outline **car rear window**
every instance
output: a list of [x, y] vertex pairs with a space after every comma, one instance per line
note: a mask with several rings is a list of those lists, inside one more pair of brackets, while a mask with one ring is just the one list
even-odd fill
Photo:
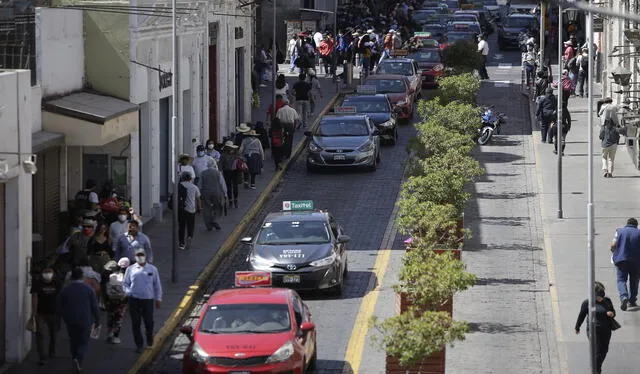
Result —
[[[372, 79], [365, 82], [365, 85], [372, 85], [376, 87], [376, 92], [385, 94], [388, 93], [402, 93], [406, 92], [406, 85], [404, 81], [399, 79]], [[387, 108], [382, 108], [386, 111], [388, 111]]]
[[519, 28], [523, 29], [528, 28], [532, 28], [535, 24], [535, 19], [531, 17], [509, 17], [505, 20], [504, 24], [504, 28]]
[[[257, 244], [264, 245], [306, 244], [320, 244], [330, 242], [330, 237], [329, 230], [325, 222], [317, 220], [311, 221], [289, 221], [267, 222], [264, 223], [258, 235]], [[330, 131], [348, 131], [361, 131], [359, 130], [353, 130], [354, 126], [341, 127], [339, 122], [334, 122], [326, 128]], [[325, 128], [322, 123], [319, 130], [321, 131]], [[365, 132], [367, 128], [362, 125]], [[361, 128], [357, 123], [357, 129]], [[352, 130], [345, 130], [345, 128], [350, 129]], [[334, 127], [335, 124], [339, 125]], [[368, 134], [367, 131], [364, 135]]]
[[413, 75], [412, 65], [408, 62], [390, 62], [382, 61], [379, 65], [377, 72], [379, 74], [393, 74], [409, 76]]
[[430, 51], [422, 51], [414, 52], [409, 54], [408, 57], [409, 58], [413, 59], [419, 62], [440, 62], [441, 60], [439, 52], [434, 50], [433, 51], [429, 50]]
[[291, 330], [291, 321], [289, 311], [289, 306], [286, 304], [223, 304], [219, 305], [208, 305], [206, 313], [199, 327], [200, 332], [213, 334], [264, 333], [275, 333], [287, 331]]

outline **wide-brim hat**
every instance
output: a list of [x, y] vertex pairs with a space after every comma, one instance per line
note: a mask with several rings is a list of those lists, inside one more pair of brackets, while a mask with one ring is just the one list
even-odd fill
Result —
[[245, 133], [251, 130], [251, 128], [246, 124], [248, 123], [241, 123], [240, 125], [236, 127], [236, 130], [241, 133]]
[[257, 131], [253, 130], [248, 131], [250, 132], [245, 133], [245, 135], [250, 136], [259, 136], [259, 134], [255, 132]]
[[224, 147], [233, 148], [237, 148], [239, 147], [232, 142], [234, 141], [229, 140], [224, 143]]

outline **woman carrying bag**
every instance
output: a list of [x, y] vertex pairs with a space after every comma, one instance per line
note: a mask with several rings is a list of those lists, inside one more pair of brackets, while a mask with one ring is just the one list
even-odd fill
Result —
[[[616, 314], [611, 300], [605, 296], [605, 288], [601, 282], [595, 282], [594, 286], [596, 296], [595, 317], [596, 357], [596, 373], [601, 373], [603, 362], [607, 354], [611, 337], [611, 332], [619, 328], [619, 324], [614, 318]], [[575, 333], [579, 335], [581, 326], [588, 315], [588, 299], [583, 301], [577, 320], [575, 327]], [[587, 322], [587, 336], [590, 327]]]
[[[264, 151], [258, 133], [254, 130], [252, 130], [247, 133], [240, 146], [240, 153], [246, 161], [248, 168], [248, 172], [250, 176], [250, 189], [255, 189], [255, 179], [256, 175], [260, 174], [262, 169], [264, 158]], [[245, 187], [247, 183], [245, 179]]]

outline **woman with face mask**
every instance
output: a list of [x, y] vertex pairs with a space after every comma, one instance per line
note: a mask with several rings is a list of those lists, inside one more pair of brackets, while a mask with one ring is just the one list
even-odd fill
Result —
[[[61, 285], [59, 281], [54, 278], [54, 270], [48, 266], [41, 272], [41, 278], [34, 280], [31, 290], [33, 317], [36, 323], [36, 344], [39, 356], [39, 365], [45, 365], [46, 361], [54, 357], [56, 349], [56, 339], [59, 328], [58, 318], [56, 313], [57, 299], [61, 289]], [[49, 341], [48, 347], [45, 343], [45, 329], [48, 333]]]
[[117, 262], [111, 261], [104, 266], [108, 273], [105, 285], [107, 301], [107, 322], [108, 332], [107, 343], [116, 344], [122, 343], [119, 337], [123, 318], [126, 310], [127, 301], [124, 289], [124, 276], [126, 269], [130, 266], [130, 261], [127, 257], [123, 257]]

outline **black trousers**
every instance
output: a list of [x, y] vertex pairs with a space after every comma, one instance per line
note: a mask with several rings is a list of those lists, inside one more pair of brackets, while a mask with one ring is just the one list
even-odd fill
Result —
[[79, 363], [82, 363], [88, 347], [90, 337], [91, 329], [91, 325], [86, 326], [80, 325], [71, 325], [67, 324], [67, 330], [70, 341], [70, 350], [72, 358], [78, 360]]
[[609, 349], [609, 345], [611, 337], [611, 330], [606, 329], [596, 329], [596, 363], [597, 373], [601, 373], [603, 363], [605, 359]]
[[482, 55], [482, 64], [479, 68], [479, 74], [482, 79], [489, 79], [488, 73], [486, 67], [487, 61], [487, 57], [486, 55]]
[[186, 227], [187, 236], [193, 238], [194, 233], [195, 219], [196, 213], [191, 213], [181, 209], [178, 216], [179, 224], [179, 240], [180, 244], [185, 244], [185, 229]]
[[[51, 314], [36, 314], [36, 344], [38, 353], [41, 360], [55, 356], [56, 346], [56, 339], [58, 331], [58, 318], [55, 313]], [[45, 330], [47, 329], [49, 340], [48, 350], [45, 343]]]
[[154, 299], [139, 299], [131, 297], [129, 299], [129, 311], [131, 319], [132, 331], [135, 343], [137, 348], [143, 348], [143, 339], [141, 331], [141, 322], [144, 322], [147, 346], [153, 346], [153, 334], [154, 322], [153, 318], [154, 304]]
[[238, 198], [238, 170], [224, 170], [223, 175], [227, 189], [227, 196], [230, 201]]
[[276, 169], [277, 168], [284, 158], [284, 147], [286, 146], [281, 146], [279, 147], [271, 147], [272, 157], [274, 161]]

